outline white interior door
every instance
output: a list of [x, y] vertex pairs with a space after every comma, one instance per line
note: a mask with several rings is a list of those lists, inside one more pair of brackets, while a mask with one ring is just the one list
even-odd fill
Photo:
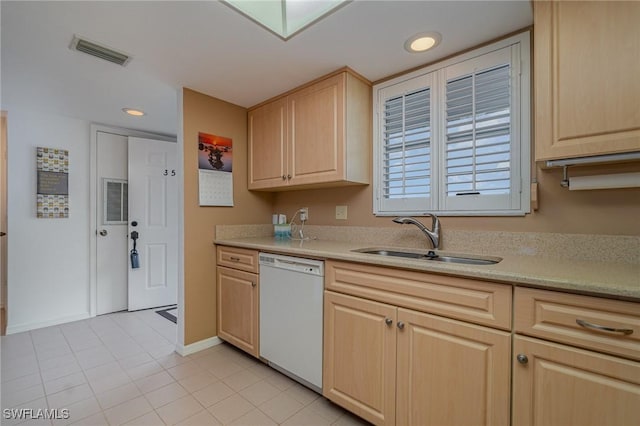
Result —
[[127, 163], [127, 137], [105, 132], [97, 132], [96, 139], [97, 162], [96, 167], [97, 218], [96, 263], [97, 272], [96, 289], [96, 315], [104, 314], [127, 309], [127, 268], [127, 212], [128, 208], [126, 184], [128, 178]]
[[[177, 155], [175, 143], [149, 139], [129, 137], [128, 150], [129, 196], [129, 234], [134, 231], [138, 231], [137, 249], [139, 256], [139, 268], [134, 269], [128, 264], [128, 307], [129, 311], [168, 305], [177, 303], [178, 215]], [[133, 241], [129, 238], [129, 249], [133, 249]]]

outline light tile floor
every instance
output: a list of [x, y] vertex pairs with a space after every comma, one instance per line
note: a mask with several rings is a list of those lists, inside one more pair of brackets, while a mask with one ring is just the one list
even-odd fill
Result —
[[[151, 310], [130, 313], [126, 312], [105, 315], [90, 319], [2, 337], [0, 344], [1, 369], [0, 424], [7, 425], [127, 425], [149, 426], [164, 425], [277, 425], [363, 425], [367, 423], [343, 410], [319, 395], [231, 346], [224, 344], [184, 357], [174, 353], [176, 325]], [[38, 409], [68, 409], [69, 419], [12, 419], [6, 417], [6, 409], [32, 409], [35, 415]]]

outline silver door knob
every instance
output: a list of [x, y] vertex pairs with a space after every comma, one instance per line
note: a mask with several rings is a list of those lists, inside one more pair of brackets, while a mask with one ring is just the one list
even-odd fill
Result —
[[386, 325], [391, 326], [393, 322], [392, 319], [388, 318], [385, 318], [385, 321]]
[[404, 322], [400, 321], [397, 323], [397, 327], [400, 329], [403, 329], [405, 325]]
[[107, 230], [103, 229], [104, 230], [99, 231], [99, 234], [102, 236], [107, 236], [108, 233]]
[[516, 358], [519, 363], [524, 365], [528, 363], [528, 358], [526, 355], [522, 354], [518, 354]]

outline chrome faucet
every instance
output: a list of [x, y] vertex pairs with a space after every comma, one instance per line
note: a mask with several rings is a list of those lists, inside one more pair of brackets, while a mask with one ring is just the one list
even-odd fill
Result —
[[440, 222], [437, 216], [433, 214], [426, 214], [424, 215], [432, 217], [432, 229], [430, 230], [422, 223], [410, 217], [400, 217], [393, 219], [393, 222], [401, 224], [414, 224], [428, 237], [431, 242], [434, 249], [439, 249], [440, 235]]

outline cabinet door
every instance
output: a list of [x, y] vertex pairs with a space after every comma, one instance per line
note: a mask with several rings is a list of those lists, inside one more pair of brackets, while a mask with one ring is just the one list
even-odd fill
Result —
[[255, 189], [270, 188], [287, 185], [286, 154], [286, 99], [283, 98], [264, 105], [248, 113], [248, 162], [249, 166], [248, 189]]
[[258, 338], [258, 316], [259, 288], [258, 275], [246, 272], [218, 266], [217, 271], [217, 289], [218, 333], [219, 337], [245, 351], [257, 357], [259, 353]]
[[536, 1], [534, 5], [534, 36], [536, 147], [536, 160], [576, 157], [639, 150], [640, 142], [640, 55], [640, 2], [609, 1], [589, 2], [560, 1], [556, 2]]
[[329, 182], [344, 179], [345, 174], [344, 161], [344, 110], [345, 72], [321, 81], [288, 96], [289, 128], [289, 170], [291, 175], [290, 184], [307, 184]]
[[399, 308], [398, 313], [398, 323], [399, 329], [397, 337], [397, 425], [508, 425], [510, 420], [510, 363], [511, 341], [509, 333], [453, 320]]
[[[514, 340], [513, 382], [513, 424], [521, 426], [535, 425], [546, 426], [564, 426], [568, 425], [595, 426], [607, 425], [609, 426], [638, 424], [640, 417], [640, 363], [610, 356], [535, 339], [516, 336]], [[517, 362], [518, 355], [527, 357], [527, 363]]]
[[323, 395], [329, 399], [376, 425], [395, 425], [396, 323], [396, 307], [349, 296], [329, 292], [325, 292], [324, 305], [324, 346]]

